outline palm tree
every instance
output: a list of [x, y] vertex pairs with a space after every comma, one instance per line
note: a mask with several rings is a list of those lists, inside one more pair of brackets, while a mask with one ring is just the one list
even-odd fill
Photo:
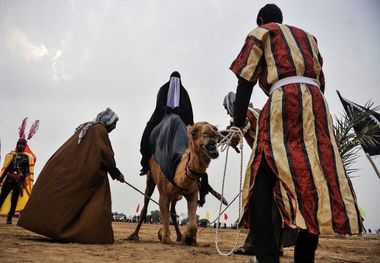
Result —
[[[380, 131], [377, 125], [366, 122], [373, 112], [379, 112], [380, 106], [373, 107], [373, 102], [369, 101], [363, 107], [367, 110], [363, 111], [351, 111], [349, 115], [346, 112], [339, 117], [335, 116], [335, 120], [334, 129], [340, 154], [348, 176], [353, 177], [349, 175], [358, 170], [357, 168], [353, 168], [353, 165], [357, 160], [360, 155], [359, 152], [361, 147], [360, 145], [374, 146], [380, 138]], [[354, 131], [354, 127], [358, 127], [363, 125], [363, 129], [357, 133]]]

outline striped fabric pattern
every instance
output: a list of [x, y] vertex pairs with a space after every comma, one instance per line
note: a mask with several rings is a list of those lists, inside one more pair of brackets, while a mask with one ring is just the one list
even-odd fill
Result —
[[316, 38], [310, 34], [298, 28], [282, 24], [270, 23], [254, 29], [248, 35], [244, 45], [239, 55], [232, 64], [230, 68], [234, 73], [251, 82], [256, 83], [258, 80], [260, 86], [266, 94], [269, 94], [270, 86], [279, 80], [286, 77], [300, 75], [320, 80], [323, 91], [325, 81], [322, 69], [323, 61], [318, 49]]
[[[276, 201], [286, 225], [305, 229], [314, 234], [355, 234], [361, 232], [361, 223], [355, 195], [350, 182], [346, 175], [341, 158], [338, 151], [333, 130], [333, 125], [326, 100], [318, 87], [308, 84], [301, 84], [297, 83], [284, 86], [274, 91], [261, 111], [258, 123], [258, 128], [246, 174], [243, 195], [243, 201], [244, 213], [240, 222], [242, 226], [251, 227], [249, 209], [255, 178], [262, 158], [266, 158], [267, 162], [278, 178], [274, 191]], [[319, 79], [323, 87], [322, 59], [319, 53], [316, 40], [313, 36], [299, 29], [284, 25], [272, 23], [260, 28], [254, 29], [249, 35], [241, 52], [231, 66], [231, 70], [236, 74], [246, 79], [254, 82], [258, 80], [262, 89], [268, 94], [271, 84], [284, 77], [300, 75]], [[264, 54], [257, 59], [259, 54]]]
[[256, 136], [257, 122], [259, 118], [260, 111], [259, 110], [254, 108], [248, 107], [247, 114], [247, 124], [244, 128], [243, 131], [244, 137], [251, 149], [253, 146], [253, 144]]
[[[247, 123], [243, 130], [244, 137], [251, 149], [254, 147], [254, 143], [256, 139], [257, 124], [259, 119], [260, 114], [260, 110], [257, 109], [249, 106], [247, 112]], [[245, 176], [244, 181], [242, 194], [243, 200], [246, 200], [249, 193], [250, 182], [251, 176], [249, 175], [250, 176]]]

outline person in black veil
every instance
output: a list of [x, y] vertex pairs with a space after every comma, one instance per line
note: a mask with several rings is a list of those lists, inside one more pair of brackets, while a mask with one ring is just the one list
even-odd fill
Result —
[[144, 130], [141, 141], [140, 146], [140, 151], [142, 155], [141, 163], [142, 167], [139, 175], [144, 175], [148, 172], [149, 168], [148, 161], [152, 153], [152, 149], [149, 145], [149, 138], [152, 131], [160, 122], [163, 118], [166, 113], [170, 112], [174, 112], [179, 115], [182, 120], [186, 126], [194, 124], [192, 107], [190, 99], [188, 94], [186, 90], [183, 86], [181, 81], [181, 77], [178, 71], [174, 71], [170, 76], [170, 80], [161, 87], [158, 93], [157, 97], [156, 106], [154, 111]]

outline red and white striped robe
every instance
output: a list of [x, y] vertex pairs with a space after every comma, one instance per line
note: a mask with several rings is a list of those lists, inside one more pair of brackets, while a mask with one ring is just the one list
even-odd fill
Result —
[[[333, 124], [326, 100], [323, 95], [324, 85], [324, 78], [322, 70], [322, 58], [319, 53], [316, 39], [310, 34], [300, 29], [283, 24], [269, 23], [250, 31], [243, 48], [237, 58], [232, 64], [230, 68], [236, 75], [254, 83], [258, 81], [260, 86], [269, 97], [260, 114], [257, 133], [251, 156], [246, 173], [245, 184], [246, 191], [243, 197], [244, 213], [241, 222], [241, 226], [250, 227], [250, 217], [249, 204], [252, 200], [252, 190], [262, 157], [266, 158], [267, 163], [278, 178], [274, 193], [276, 201], [285, 223], [292, 227], [296, 226], [305, 229], [314, 234], [331, 234], [335, 232], [341, 234], [353, 234], [361, 232], [361, 223], [355, 196], [350, 182], [346, 175], [341, 158], [338, 151], [333, 131]], [[318, 79], [321, 84], [321, 90], [316, 86], [308, 84], [289, 84], [281, 87], [269, 94], [270, 86], [281, 78], [298, 75]]]

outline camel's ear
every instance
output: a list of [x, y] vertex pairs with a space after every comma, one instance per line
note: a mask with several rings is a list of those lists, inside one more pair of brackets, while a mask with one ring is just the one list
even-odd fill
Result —
[[191, 124], [187, 125], [187, 129], [189, 135], [190, 134], [193, 127], [193, 125], [189, 125]]

